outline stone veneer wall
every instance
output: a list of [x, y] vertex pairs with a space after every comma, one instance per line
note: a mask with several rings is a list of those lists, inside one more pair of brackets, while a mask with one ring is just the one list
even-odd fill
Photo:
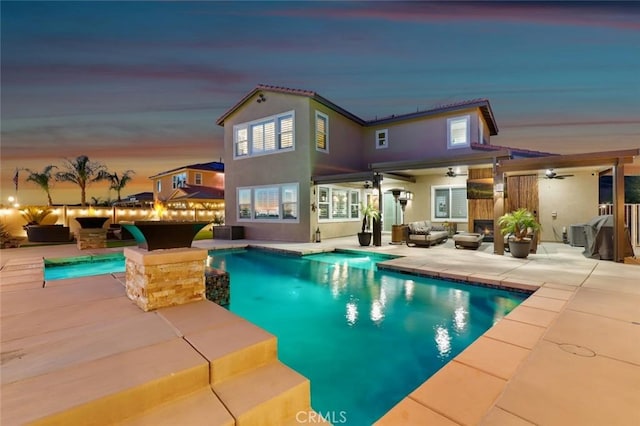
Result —
[[124, 251], [126, 262], [126, 280], [125, 284], [127, 296], [137, 304], [144, 312], [164, 307], [183, 304], [204, 299], [205, 291], [205, 261], [207, 257], [207, 250], [195, 248], [184, 248], [150, 251], [136, 247], [134, 248], [127, 247]]
[[80, 250], [100, 248], [107, 248], [106, 240], [107, 242], [107, 229], [99, 228], [79, 228], [76, 232], [77, 248]]
[[223, 306], [229, 305], [230, 301], [230, 280], [229, 273], [212, 267], [207, 267], [205, 271], [206, 280], [205, 284], [206, 288], [206, 297], [208, 300]]

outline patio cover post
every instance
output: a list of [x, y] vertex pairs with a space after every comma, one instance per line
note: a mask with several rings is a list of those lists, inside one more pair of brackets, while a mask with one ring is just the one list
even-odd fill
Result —
[[625, 193], [624, 188], [624, 163], [619, 160], [613, 167], [613, 209], [614, 231], [614, 262], [624, 262], [626, 234], [624, 212]]
[[[373, 220], [373, 245], [380, 247], [382, 239], [382, 230], [381, 215], [379, 218]], [[382, 213], [382, 196], [381, 185], [382, 175], [375, 173], [373, 177], [373, 187], [377, 188], [378, 194], [378, 211]]]
[[[498, 172], [494, 162], [494, 173], [493, 177], [494, 189], [493, 198], [494, 202], [494, 206], [493, 210], [494, 214], [494, 233], [494, 254], [500, 255], [504, 255], [504, 240], [498, 224], [498, 220], [504, 213], [504, 195], [505, 197], [504, 173]], [[500, 187], [503, 191], [497, 191]]]

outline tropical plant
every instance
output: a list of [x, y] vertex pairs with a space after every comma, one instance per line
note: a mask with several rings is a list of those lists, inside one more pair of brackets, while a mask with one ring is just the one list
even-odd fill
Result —
[[380, 216], [380, 212], [373, 204], [369, 204], [365, 205], [361, 203], [360, 208], [360, 212], [363, 218], [362, 227], [362, 233], [366, 232], [371, 229], [372, 220], [378, 220]]
[[109, 190], [115, 190], [117, 193], [117, 202], [123, 201], [121, 199], [121, 192], [128, 183], [132, 180], [133, 176], [132, 175], [136, 173], [132, 170], [128, 170], [124, 172], [119, 177], [117, 172], [113, 173], [107, 173], [107, 177], [110, 182]]
[[81, 191], [81, 205], [86, 207], [86, 188], [91, 183], [108, 179], [108, 174], [106, 166], [98, 162], [90, 161], [86, 155], [82, 155], [72, 160], [66, 159], [64, 165], [66, 171], [56, 173], [56, 180], [63, 182], [72, 182], [79, 186]]
[[223, 213], [219, 212], [215, 212], [213, 218], [213, 223], [216, 225], [224, 225], [225, 221], [225, 218]]
[[53, 210], [48, 207], [28, 206], [20, 212], [21, 216], [27, 221], [27, 225], [40, 225], [48, 215], [52, 214]]
[[512, 235], [514, 241], [522, 241], [528, 239], [528, 235], [533, 232], [540, 230], [541, 226], [537, 221], [534, 215], [530, 211], [525, 208], [521, 208], [519, 209], [501, 216], [497, 221], [503, 235]]
[[41, 173], [27, 169], [25, 169], [29, 174], [26, 179], [27, 182], [31, 182], [39, 186], [46, 193], [47, 197], [48, 205], [50, 206], [53, 204], [50, 192], [51, 187], [52, 187], [51, 183], [54, 178], [52, 174], [52, 170], [57, 167], [53, 165], [47, 165]]

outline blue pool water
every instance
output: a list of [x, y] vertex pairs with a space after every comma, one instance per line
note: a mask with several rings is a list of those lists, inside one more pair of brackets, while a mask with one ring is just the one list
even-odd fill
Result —
[[499, 290], [376, 270], [375, 262], [381, 260], [362, 254], [353, 255], [332, 253], [306, 256], [301, 258], [250, 250], [224, 253], [210, 252], [212, 266], [230, 271], [232, 289], [230, 310], [278, 336], [279, 359], [311, 380], [312, 406], [322, 414], [333, 413], [337, 420], [342, 412], [349, 425], [370, 425], [525, 299], [526, 295]]
[[[361, 253], [326, 253], [301, 257], [283, 255], [257, 250], [210, 251], [209, 265], [229, 271], [231, 278], [231, 311], [249, 320], [277, 336], [279, 359], [311, 380], [312, 406], [316, 411], [352, 425], [371, 424], [471, 343], [527, 297], [523, 294], [378, 270], [374, 264], [389, 257]], [[70, 263], [71, 258], [48, 262], [45, 271], [46, 280], [124, 271], [124, 257], [111, 255], [90, 258], [81, 263]]]
[[125, 262], [123, 253], [112, 254], [51, 259], [45, 259], [45, 266], [44, 277], [46, 281], [72, 278], [121, 272], [125, 272]]

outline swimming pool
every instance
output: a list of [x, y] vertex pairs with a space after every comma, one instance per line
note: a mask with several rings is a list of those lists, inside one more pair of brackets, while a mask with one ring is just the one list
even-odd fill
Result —
[[523, 294], [385, 271], [376, 271], [375, 262], [382, 259], [367, 254], [329, 253], [301, 257], [285, 256], [256, 250], [211, 253], [211, 265], [230, 272], [232, 290], [230, 310], [278, 336], [279, 359], [311, 380], [312, 407], [321, 413], [344, 413], [348, 424], [358, 425], [371, 424], [460, 352], [528, 296]]
[[[371, 424], [460, 352], [528, 296], [523, 294], [447, 281], [377, 270], [375, 264], [390, 257], [360, 252], [323, 253], [299, 257], [258, 250], [211, 251], [208, 262], [211, 266], [229, 271], [231, 279], [231, 303], [228, 309], [278, 336], [279, 359], [311, 380], [312, 407], [322, 414], [331, 413], [353, 425]], [[82, 263], [74, 262], [77, 258], [47, 261], [45, 280], [68, 278], [95, 268], [106, 273], [124, 271], [124, 257], [116, 255], [87, 257]], [[52, 263], [65, 264], [62, 268]]]
[[44, 279], [47, 281], [97, 275], [114, 273], [125, 272], [125, 259], [122, 252], [99, 255], [94, 255], [49, 259], [45, 259]]

